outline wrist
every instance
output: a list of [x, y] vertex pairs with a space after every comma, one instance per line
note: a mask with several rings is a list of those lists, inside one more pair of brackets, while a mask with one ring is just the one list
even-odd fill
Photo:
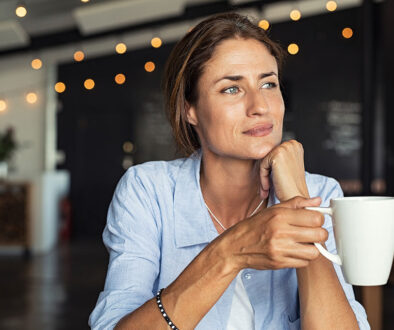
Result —
[[218, 266], [217, 271], [220, 273], [219, 276], [226, 277], [235, 277], [242, 268], [243, 270], [241, 259], [234, 252], [234, 245], [231, 239], [230, 235], [224, 235], [216, 239], [211, 244], [207, 246], [206, 251], [206, 259], [213, 267]]

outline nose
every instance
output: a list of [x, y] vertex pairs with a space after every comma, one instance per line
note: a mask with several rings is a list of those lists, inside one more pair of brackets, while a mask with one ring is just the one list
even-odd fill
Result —
[[257, 116], [262, 115], [268, 112], [269, 110], [269, 106], [265, 95], [261, 91], [249, 91], [248, 95], [247, 96], [247, 103], [246, 108], [247, 116]]

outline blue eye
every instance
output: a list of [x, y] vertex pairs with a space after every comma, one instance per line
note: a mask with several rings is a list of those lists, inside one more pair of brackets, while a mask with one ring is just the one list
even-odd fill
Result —
[[264, 83], [262, 86], [262, 88], [267, 89], [271, 89], [277, 87], [277, 84], [273, 82], [266, 82], [268, 83]]
[[227, 88], [222, 91], [223, 93], [232, 94], [237, 94], [235, 93], [239, 92], [239, 88], [235, 86], [234, 86]]

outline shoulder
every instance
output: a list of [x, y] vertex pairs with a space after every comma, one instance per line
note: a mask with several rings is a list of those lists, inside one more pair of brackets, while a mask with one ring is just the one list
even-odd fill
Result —
[[342, 197], [343, 193], [339, 183], [333, 178], [318, 174], [314, 174], [307, 172], [305, 172], [306, 181], [308, 188], [310, 196], [313, 197], [320, 196], [322, 199], [322, 206], [325, 206], [329, 204], [329, 200], [333, 198]]
[[136, 165], [129, 168], [122, 177], [119, 182], [118, 187], [123, 188], [142, 188], [148, 192], [152, 192], [157, 190], [157, 188], [164, 187], [170, 187], [174, 185], [179, 171], [186, 159], [185, 157], [170, 161], [152, 161]]

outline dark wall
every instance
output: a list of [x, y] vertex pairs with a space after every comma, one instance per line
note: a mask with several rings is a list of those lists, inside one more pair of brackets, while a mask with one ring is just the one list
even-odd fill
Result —
[[[288, 97], [285, 125], [287, 133], [298, 140], [304, 145], [306, 169], [311, 172], [315, 172], [341, 179], [358, 179], [360, 175], [361, 121], [361, 98], [360, 93], [361, 87], [362, 69], [360, 10], [351, 9], [303, 19], [297, 22], [273, 25], [271, 36], [285, 46], [294, 42], [301, 48], [297, 55], [288, 55], [283, 75], [283, 93]], [[351, 39], [345, 39], [341, 36], [341, 32], [344, 27], [351, 27], [355, 33]]]
[[[58, 148], [66, 153], [66, 162], [60, 166], [71, 171], [71, 200], [73, 208], [73, 234], [79, 236], [95, 236], [101, 234], [105, 223], [107, 210], [116, 184], [124, 172], [127, 165], [158, 159], [175, 159], [175, 152], [170, 129], [165, 117], [160, 86], [164, 63], [172, 47], [168, 45], [158, 49], [147, 49], [76, 63], [60, 65], [58, 72], [58, 79], [66, 83], [67, 89], [65, 93], [59, 95], [60, 109], [58, 116]], [[94, 79], [95, 85], [94, 90], [86, 90], [83, 86], [83, 81], [88, 78]], [[123, 73], [126, 77], [126, 82], [122, 85], [117, 85], [114, 80], [116, 73]], [[155, 71], [149, 73], [144, 70], [145, 61], [154, 61], [156, 65]], [[125, 141], [133, 142], [134, 148], [132, 152], [125, 152], [122, 147]]]
[[[171, 159], [176, 157], [170, 131], [163, 112], [163, 99], [161, 95], [160, 82], [165, 61], [171, 49], [171, 44], [158, 49], [145, 49], [98, 59], [89, 60], [76, 64], [64, 64], [59, 67], [59, 79], [67, 84], [67, 92], [58, 96], [63, 108], [58, 116], [59, 148], [66, 152], [66, 161], [61, 167], [71, 170], [71, 199], [73, 207], [74, 235], [83, 237], [100, 235], [104, 226], [107, 210], [115, 185], [124, 172], [122, 163], [126, 157], [132, 157], [135, 163], [158, 159]], [[285, 47], [293, 41], [300, 45], [300, 51], [296, 56], [288, 55], [283, 75], [283, 91], [286, 102], [285, 129], [284, 139], [295, 138], [304, 144], [306, 167], [308, 171], [331, 176], [341, 180], [360, 181], [361, 133], [362, 32], [361, 23], [361, 10], [351, 9], [303, 19], [298, 22], [289, 22], [273, 25], [269, 34]], [[114, 74], [123, 72], [128, 79], [121, 87], [113, 82]], [[122, 148], [123, 141], [134, 142], [135, 150], [131, 155], [126, 155]], [[88, 91], [83, 88], [83, 81], [89, 77], [96, 80], [95, 90]], [[148, 59], [156, 62], [156, 70], [152, 73], [145, 72], [143, 66]], [[347, 40], [341, 37], [343, 27], [351, 27], [354, 32], [353, 38]]]
[[385, 120], [386, 128], [385, 132], [386, 146], [385, 150], [387, 157], [386, 163], [387, 169], [386, 168], [387, 186], [387, 194], [394, 196], [394, 131], [393, 127], [394, 123], [394, 100], [393, 96], [394, 88], [394, 38], [393, 34], [394, 28], [394, 1], [386, 1], [383, 6], [382, 25], [383, 54], [384, 72], [384, 96], [386, 107]]

